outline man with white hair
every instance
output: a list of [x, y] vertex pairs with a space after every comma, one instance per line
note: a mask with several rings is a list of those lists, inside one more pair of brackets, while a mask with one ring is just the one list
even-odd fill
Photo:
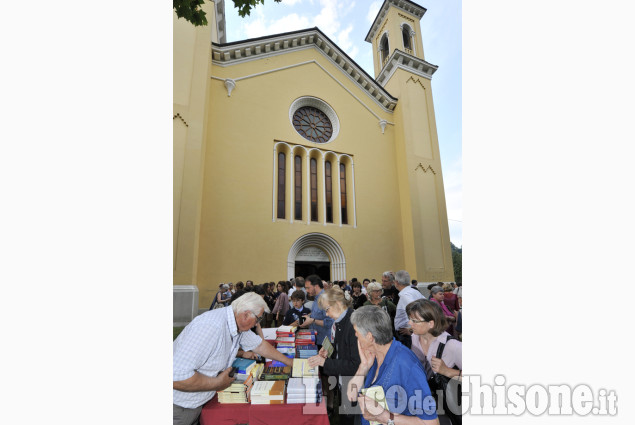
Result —
[[409, 320], [406, 311], [406, 306], [415, 300], [423, 298], [423, 296], [418, 290], [411, 287], [411, 282], [409, 273], [404, 270], [400, 270], [395, 275], [395, 286], [399, 292], [399, 301], [397, 305], [394, 323], [394, 328], [397, 333], [396, 338], [403, 344], [410, 348], [411, 346], [411, 334], [412, 329], [409, 325]]
[[291, 367], [293, 362], [249, 329], [259, 323], [269, 309], [263, 298], [254, 292], [248, 292], [237, 299], [228, 307], [209, 311], [197, 316], [181, 333], [173, 343], [173, 425], [190, 425], [198, 422], [202, 406], [214, 396], [216, 392], [228, 388], [236, 378], [228, 376], [240, 346], [245, 352], [250, 350], [264, 357], [277, 360]]

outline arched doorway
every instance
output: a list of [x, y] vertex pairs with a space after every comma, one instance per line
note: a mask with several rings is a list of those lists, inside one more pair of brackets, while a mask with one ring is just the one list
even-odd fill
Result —
[[300, 276], [305, 277], [312, 274], [317, 274], [323, 280], [330, 281], [330, 260], [326, 253], [318, 246], [308, 246], [297, 252], [295, 259], [295, 276]]
[[338, 243], [331, 237], [325, 234], [317, 233], [310, 233], [301, 237], [294, 242], [290, 249], [287, 262], [288, 266], [288, 279], [298, 276], [306, 277], [311, 274], [317, 274], [324, 280], [342, 280], [346, 278], [346, 265], [343, 251]]

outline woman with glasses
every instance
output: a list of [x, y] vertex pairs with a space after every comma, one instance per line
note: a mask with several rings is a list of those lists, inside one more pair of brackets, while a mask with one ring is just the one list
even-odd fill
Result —
[[388, 313], [394, 325], [394, 320], [396, 312], [396, 305], [387, 297], [382, 297], [383, 292], [383, 288], [380, 282], [370, 282], [367, 287], [368, 300], [362, 305], [373, 305], [377, 306], [381, 308]]
[[[419, 299], [407, 305], [406, 310], [413, 333], [411, 348], [424, 367], [429, 383], [434, 392], [435, 381], [434, 374], [440, 374], [450, 378], [456, 377], [460, 380], [462, 371], [462, 343], [456, 339], [452, 339], [449, 333], [445, 331], [448, 325], [444, 313], [439, 305], [429, 300]], [[453, 424], [461, 424], [460, 412], [455, 409], [448, 409], [444, 402], [444, 409]], [[440, 344], [444, 344], [441, 358], [436, 358]], [[453, 410], [459, 415], [453, 414]]]

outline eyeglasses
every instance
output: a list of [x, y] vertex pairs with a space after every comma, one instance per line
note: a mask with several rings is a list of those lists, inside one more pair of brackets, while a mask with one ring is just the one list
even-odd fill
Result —
[[425, 323], [430, 322], [425, 320], [420, 320], [409, 318], [410, 319], [408, 320], [414, 324]]
[[327, 306], [325, 310], [325, 312], [329, 312], [328, 311], [331, 307], [332, 306]]
[[249, 310], [256, 318], [257, 320], [256, 324], [260, 323], [264, 317], [264, 311], [263, 314], [260, 316], [259, 316], [255, 313], [253, 311]]

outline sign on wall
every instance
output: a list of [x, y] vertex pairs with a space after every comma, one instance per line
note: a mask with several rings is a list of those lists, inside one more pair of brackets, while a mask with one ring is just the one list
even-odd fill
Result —
[[330, 262], [329, 258], [324, 251], [317, 247], [306, 247], [301, 250], [296, 256], [295, 261], [301, 261], [322, 262]]

